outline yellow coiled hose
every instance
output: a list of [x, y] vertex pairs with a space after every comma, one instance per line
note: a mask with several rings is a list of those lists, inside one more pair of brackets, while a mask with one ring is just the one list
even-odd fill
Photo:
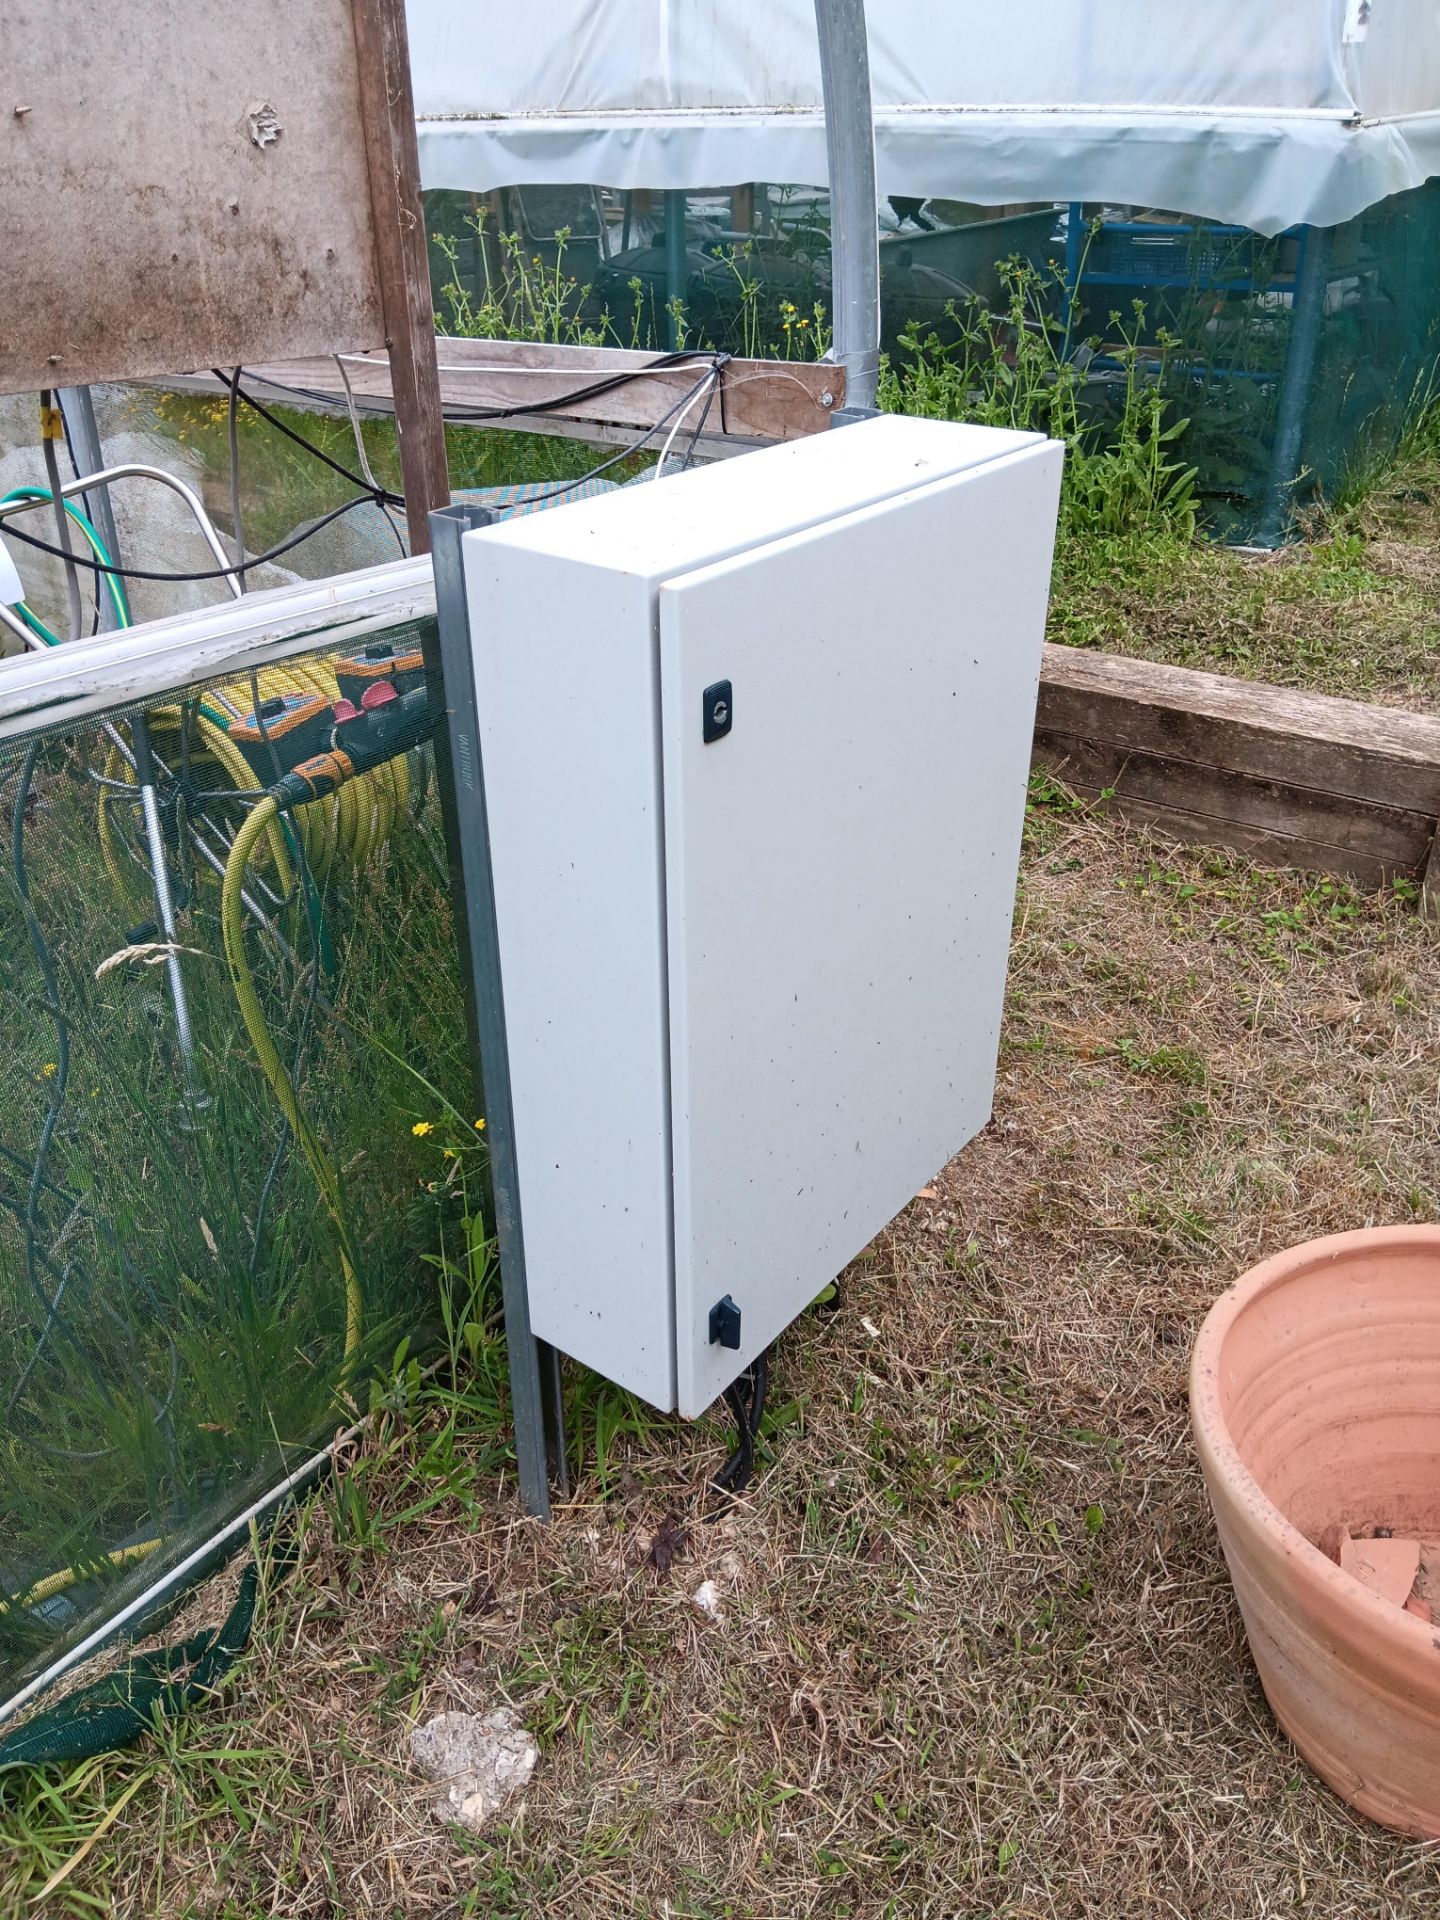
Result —
[[[221, 921], [224, 949], [241, 1016], [259, 1064], [304, 1155], [338, 1235], [345, 1292], [345, 1371], [358, 1352], [363, 1326], [363, 1301], [337, 1174], [299, 1102], [294, 1083], [267, 1027], [245, 945], [244, 879], [253, 859], [264, 856], [281, 899], [300, 897], [291, 847], [275, 801], [267, 796], [247, 814], [232, 842], [221, 886]], [[409, 771], [403, 754], [339, 785], [332, 793], [294, 809], [287, 817], [314, 880], [320, 884], [336, 864], [352, 868], [363, 867], [387, 842], [409, 799]], [[223, 722], [278, 694], [318, 693], [330, 704], [340, 696], [334, 673], [322, 663], [299, 661], [263, 670], [251, 679], [213, 690], [190, 718], [201, 751], [221, 774], [212, 784], [248, 793], [260, 782]], [[135, 778], [118, 746], [112, 746], [103, 771], [109, 784], [100, 787], [99, 828], [103, 859], [117, 889], [125, 895], [127, 870], [112, 810], [129, 802], [123, 788]], [[153, 710], [148, 719], [158, 743], [168, 732], [177, 736], [185, 716], [175, 707]], [[163, 755], [173, 770], [179, 756]]]
[[[336, 792], [297, 811], [295, 819], [307, 862], [317, 880], [323, 880], [337, 860], [344, 866], [362, 867], [388, 840], [410, 797], [407, 763], [402, 755], [343, 785]], [[217, 765], [224, 780], [243, 792], [261, 784], [245, 756], [213, 714], [237, 716], [254, 705], [256, 689], [248, 681], [217, 689], [192, 720], [202, 749]], [[122, 895], [129, 891], [112, 809], [126, 800], [116, 783], [133, 784], [134, 777], [118, 747], [112, 746], [102, 771], [109, 784], [100, 789], [99, 826], [102, 856], [111, 879]], [[340, 695], [333, 672], [324, 663], [300, 661], [263, 670], [255, 676], [260, 700], [292, 693], [316, 693], [332, 704]], [[266, 840], [280, 892], [287, 895], [294, 887], [294, 872], [282, 828], [272, 821]], [[163, 708], [150, 713], [151, 730], [159, 742], [168, 733], [178, 734], [182, 717], [178, 708]]]

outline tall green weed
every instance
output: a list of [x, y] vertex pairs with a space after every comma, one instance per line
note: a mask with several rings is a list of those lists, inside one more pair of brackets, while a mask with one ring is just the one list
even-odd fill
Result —
[[1116, 312], [1109, 315], [1103, 409], [1092, 402], [1098, 338], [1074, 345], [1062, 277], [1017, 258], [1000, 264], [1005, 301], [998, 313], [978, 300], [948, 304], [949, 337], [912, 328], [901, 335], [898, 354], [887, 359], [880, 383], [880, 405], [901, 413], [1045, 433], [1068, 447], [1061, 510], [1061, 536], [1106, 537], [1159, 533], [1189, 541], [1195, 532], [1198, 508], [1195, 470], [1176, 456], [1176, 443], [1189, 425], [1165, 390], [1168, 360], [1178, 341], [1162, 331], [1156, 346], [1140, 348], [1144, 306], [1135, 301], [1128, 319]]

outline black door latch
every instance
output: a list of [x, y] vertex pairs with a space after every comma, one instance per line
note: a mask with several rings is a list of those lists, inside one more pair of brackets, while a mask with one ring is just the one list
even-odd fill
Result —
[[727, 1349], [738, 1350], [741, 1344], [741, 1310], [728, 1293], [709, 1310], [709, 1341], [711, 1345], [718, 1344]]
[[702, 695], [703, 740], [708, 744], [724, 737], [730, 731], [733, 717], [733, 698], [731, 681], [723, 680], [707, 687]]

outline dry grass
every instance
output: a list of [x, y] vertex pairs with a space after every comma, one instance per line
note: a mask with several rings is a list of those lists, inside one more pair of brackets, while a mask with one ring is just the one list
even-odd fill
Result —
[[[1433, 1915], [1440, 1903], [1436, 1857], [1365, 1824], [1309, 1775], [1272, 1723], [1252, 1673], [1186, 1433], [1185, 1372], [1190, 1339], [1213, 1296], [1262, 1253], [1329, 1229], [1436, 1214], [1440, 954], [1413, 907], [1145, 842], [1061, 807], [1031, 818], [995, 1121], [846, 1275], [838, 1311], [809, 1315], [778, 1348], [773, 1456], [747, 1503], [713, 1525], [699, 1517], [722, 1430], [637, 1421], [612, 1451], [549, 1531], [518, 1520], [510, 1486], [468, 1476], [464, 1411], [451, 1437], [438, 1412], [378, 1436], [335, 1496], [311, 1505], [299, 1570], [270, 1593], [254, 1650], [226, 1695], [167, 1739], [53, 1788], [70, 1825], [62, 1848], [33, 1794], [0, 1801], [20, 1864], [0, 1867], [0, 1912], [13, 1913], [139, 1775], [144, 1781], [45, 1911], [210, 1916], [929, 1916], [1083, 1920]], [[404, 1756], [416, 1716], [504, 1700], [539, 1734], [543, 1760], [513, 1822], [471, 1842], [434, 1822]], [[646, 1549], [669, 1513], [686, 1526], [676, 1564], [657, 1572]], [[688, 1597], [707, 1575], [726, 1595], [723, 1625], [703, 1619]]]

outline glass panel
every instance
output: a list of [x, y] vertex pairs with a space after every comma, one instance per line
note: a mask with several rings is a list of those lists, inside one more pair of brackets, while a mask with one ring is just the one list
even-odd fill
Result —
[[[407, 627], [346, 655], [316, 652], [229, 683], [185, 690], [158, 708], [0, 748], [0, 943], [7, 1043], [0, 1061], [0, 1700], [70, 1637], [109, 1614], [343, 1426], [404, 1341], [423, 1352], [436, 1329], [440, 1253], [465, 1244], [484, 1142], [470, 1104], [466, 1033], [429, 747], [404, 753], [267, 826], [254, 820], [260, 791], [319, 746], [343, 697], [364, 715], [367, 691], [423, 684], [418, 631]], [[148, 735], [155, 765], [150, 834], [137, 776]], [[176, 917], [167, 943], [155, 885], [155, 844]]]

